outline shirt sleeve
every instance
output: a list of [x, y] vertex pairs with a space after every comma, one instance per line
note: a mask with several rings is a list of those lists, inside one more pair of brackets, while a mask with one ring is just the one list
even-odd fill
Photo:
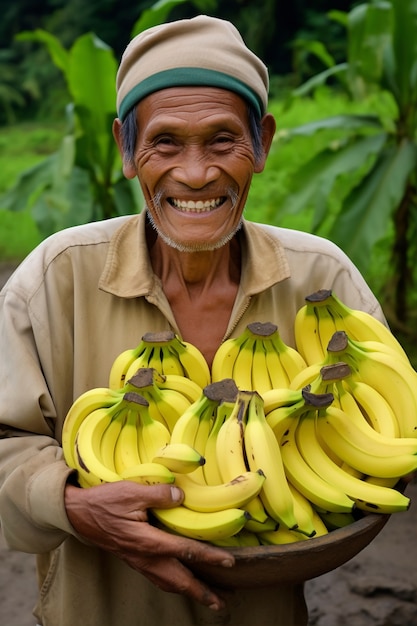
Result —
[[[0, 301], [0, 521], [5, 540], [10, 548], [26, 552], [38, 553], [51, 550], [61, 543], [69, 533], [74, 534], [65, 512], [64, 499], [64, 487], [72, 471], [65, 463], [60, 445], [55, 435], [57, 431], [55, 406], [45, 379], [37, 345], [36, 329], [26, 297], [11, 280], [8, 288], [1, 293]], [[49, 349], [43, 336], [42, 355], [47, 354]]]

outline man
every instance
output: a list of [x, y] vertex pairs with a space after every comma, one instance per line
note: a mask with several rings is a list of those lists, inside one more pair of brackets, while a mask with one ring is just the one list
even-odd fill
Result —
[[230, 624], [305, 625], [307, 621], [302, 585], [231, 592], [212, 588], [193, 576], [187, 564], [197, 560], [233, 568], [233, 560], [226, 551], [164, 532], [147, 524], [147, 508], [178, 506], [183, 496], [180, 489], [164, 485], [147, 487], [125, 481], [82, 490], [62, 457], [60, 442], [63, 420], [74, 399], [89, 388], [107, 386], [110, 364], [123, 349], [136, 346], [144, 332], [171, 329], [200, 349], [210, 365], [221, 340], [240, 333], [251, 320], [276, 322], [285, 342], [294, 345], [293, 325], [295, 315], [308, 293], [330, 287], [350, 306], [365, 310], [383, 320], [381, 308], [360, 275], [341, 251], [327, 241], [302, 233], [246, 222], [242, 216], [253, 175], [263, 170], [275, 129], [275, 121], [267, 111], [268, 77], [266, 67], [245, 45], [235, 28], [228, 22], [203, 16], [155, 27], [133, 39], [122, 58], [117, 79], [118, 116], [112, 129], [122, 156], [125, 177], [139, 179], [147, 209], [139, 215], [68, 229], [44, 241], [20, 266], [1, 294], [0, 341], [1, 366], [0, 409], [0, 516], [5, 539], [12, 549], [36, 553], [40, 591], [35, 617], [44, 626], [109, 626]]

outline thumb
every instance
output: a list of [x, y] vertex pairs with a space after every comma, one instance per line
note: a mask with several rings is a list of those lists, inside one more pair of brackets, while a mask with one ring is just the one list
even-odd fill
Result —
[[137, 505], [144, 505], [139, 508], [169, 508], [179, 506], [184, 501], [184, 493], [182, 489], [174, 485], [164, 484], [150, 485], [152, 486], [136, 484], [135, 497]]

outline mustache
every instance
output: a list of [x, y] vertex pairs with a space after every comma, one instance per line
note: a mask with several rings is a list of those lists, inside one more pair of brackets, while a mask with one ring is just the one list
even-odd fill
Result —
[[[154, 195], [151, 200], [153, 206], [157, 212], [161, 216], [162, 214], [162, 208], [161, 204], [162, 198], [167, 197], [164, 189], [158, 189]], [[224, 195], [230, 198], [231, 202], [231, 212], [235, 209], [239, 199], [239, 195], [235, 189], [231, 187], [225, 189], [226, 194], [215, 194], [217, 198], [220, 195]]]

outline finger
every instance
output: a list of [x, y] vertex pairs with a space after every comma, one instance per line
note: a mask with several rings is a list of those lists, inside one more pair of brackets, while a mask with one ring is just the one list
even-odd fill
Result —
[[182, 561], [185, 565], [195, 563], [202, 562], [225, 567], [232, 567], [235, 562], [233, 555], [225, 549], [213, 546], [209, 544], [170, 533], [163, 530], [147, 524], [143, 524], [138, 531], [138, 536], [140, 536], [140, 544], [141, 554], [145, 553], [151, 555], [174, 557]]
[[163, 591], [181, 594], [186, 596], [204, 606], [217, 611], [225, 608], [225, 601], [219, 596], [207, 585], [202, 581], [196, 578], [188, 568], [174, 558], [170, 559], [161, 558], [160, 559], [153, 557], [142, 561], [140, 571], [154, 584]]

